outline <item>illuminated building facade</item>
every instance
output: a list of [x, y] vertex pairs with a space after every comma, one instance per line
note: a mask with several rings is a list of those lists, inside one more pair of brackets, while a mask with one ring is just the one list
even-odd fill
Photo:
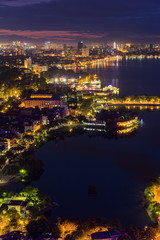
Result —
[[55, 107], [61, 107], [63, 102], [63, 97], [61, 97], [58, 95], [54, 95], [54, 96], [51, 94], [32, 94], [29, 99], [24, 100], [21, 104], [20, 107], [31, 108], [39, 107], [40, 109], [45, 108], [49, 108], [51, 109]]
[[56, 43], [55, 43], [48, 41], [46, 42], [45, 43], [44, 49], [45, 48], [47, 50], [56, 49]]
[[32, 59], [30, 58], [28, 58], [24, 60], [24, 67], [27, 68], [32, 68]]
[[89, 57], [89, 48], [82, 48], [82, 57]]
[[39, 107], [40, 109], [44, 108], [48, 108], [61, 107], [61, 100], [56, 99], [58, 100], [56, 100], [48, 98], [44, 98], [40, 99], [42, 98], [38, 99], [39, 98], [33, 99], [34, 98], [30, 99], [24, 100], [24, 107], [27, 108], [32, 108]]
[[48, 66], [46, 65], [41, 66], [36, 64], [34, 64], [33, 67], [33, 71], [38, 74], [42, 72], [44, 72], [48, 71]]
[[117, 49], [117, 43], [115, 41], [113, 44], [113, 49]]
[[54, 96], [51, 94], [33, 94], [29, 97], [32, 98], [34, 99], [35, 98], [41, 99], [39, 98], [50, 98], [50, 99]]

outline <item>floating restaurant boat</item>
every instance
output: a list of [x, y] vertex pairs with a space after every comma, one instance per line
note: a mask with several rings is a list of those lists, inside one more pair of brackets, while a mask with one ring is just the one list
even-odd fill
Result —
[[135, 118], [127, 120], [128, 121], [121, 121], [117, 122], [117, 128], [118, 126], [117, 134], [120, 135], [124, 135], [129, 134], [136, 130], [137, 129], [138, 129], [141, 124], [141, 121], [137, 118], [139, 117], [135, 117]]
[[127, 120], [128, 121], [124, 120], [126, 121], [121, 121], [117, 122], [117, 126], [121, 128], [128, 128], [136, 125], [140, 123], [139, 119], [137, 118], [139, 117], [135, 117], [135, 118]]

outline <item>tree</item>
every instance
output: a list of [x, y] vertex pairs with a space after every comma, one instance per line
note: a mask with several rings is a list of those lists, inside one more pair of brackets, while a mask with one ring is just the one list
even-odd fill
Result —
[[86, 114], [91, 111], [92, 107], [91, 106], [93, 102], [93, 99], [84, 99], [84, 101], [83, 99], [80, 107], [80, 112], [81, 110], [82, 114]]
[[[156, 234], [157, 232], [157, 228], [149, 227], [145, 227], [144, 229], [140, 228], [133, 226], [135, 227], [130, 227], [127, 229], [127, 233], [128, 233], [132, 240], [150, 240], [155, 239]], [[123, 240], [123, 238], [121, 239], [120, 237], [120, 240]]]
[[30, 199], [35, 198], [33, 197], [37, 197], [38, 192], [38, 188], [33, 188], [29, 186], [27, 187], [21, 191], [21, 195], [22, 195]]
[[133, 226], [134, 227], [129, 227], [127, 230], [127, 232], [131, 237], [132, 240], [143, 240], [141, 239], [142, 235], [142, 232], [140, 228]]
[[44, 236], [48, 234], [48, 233], [52, 233], [52, 228], [49, 222], [46, 217], [42, 216], [40, 217], [39, 217], [35, 220], [31, 220], [27, 226], [26, 225], [27, 235], [33, 238], [34, 239], [38, 237]]
[[61, 221], [63, 220], [59, 219], [57, 225], [60, 232], [60, 237], [61, 235], [62, 239], [64, 239], [68, 236], [66, 235], [70, 235], [77, 230], [78, 225], [74, 222], [69, 220]]
[[84, 221], [80, 219], [73, 220], [69, 220], [61, 221], [59, 218], [57, 225], [60, 232], [60, 235], [63, 239], [68, 240], [80, 240], [85, 239], [93, 233], [103, 231], [107, 231], [109, 226], [115, 228], [116, 228], [120, 225], [116, 222], [110, 222], [106, 219], [100, 218], [90, 218], [86, 221]]
[[13, 206], [13, 208], [6, 210], [2, 211], [0, 214], [0, 234], [5, 234], [10, 231], [13, 230], [20, 230], [20, 228], [23, 232], [27, 223], [28, 223], [28, 219], [25, 219]]
[[126, 234], [121, 235], [118, 239], [119, 240], [132, 240], [130, 236]]
[[155, 239], [156, 233], [157, 233], [157, 229], [152, 227], [146, 227], [142, 233], [142, 238], [140, 239], [145, 240], [150, 240]]

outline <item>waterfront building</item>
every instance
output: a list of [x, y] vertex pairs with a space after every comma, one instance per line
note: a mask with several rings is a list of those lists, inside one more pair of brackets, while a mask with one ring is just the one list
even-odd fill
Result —
[[41, 99], [35, 98], [37, 99], [28, 99], [24, 100], [24, 107], [28, 108], [32, 107], [31, 108], [39, 107], [40, 109], [45, 108], [49, 108], [60, 107], [61, 105], [61, 100], [56, 98], [56, 99], [45, 98]]
[[29, 99], [24, 100], [20, 105], [20, 107], [31, 108], [39, 107], [40, 109], [45, 108], [49, 108], [51, 109], [55, 107], [61, 107], [63, 100], [63, 96], [61, 97], [60, 95], [44, 94], [34, 94], [32, 95], [31, 95]]
[[89, 95], [94, 94], [92, 95], [98, 96], [105, 97], [109, 95], [119, 95], [119, 88], [111, 86], [110, 84], [109, 86], [107, 86], [102, 89], [98, 87], [94, 87], [93, 89], [93, 87], [89, 89], [86, 88], [85, 90], [85, 88], [81, 89], [77, 88], [79, 91], [80, 89], [83, 95], [84, 97], [84, 95], [88, 95], [89, 93]]

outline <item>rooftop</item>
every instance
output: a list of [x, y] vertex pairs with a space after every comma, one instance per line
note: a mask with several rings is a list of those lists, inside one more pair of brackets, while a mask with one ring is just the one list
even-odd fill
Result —
[[106, 232], [99, 232], [91, 234], [92, 239], [108, 239], [106, 238], [110, 239], [111, 237], [108, 231], [104, 231]]
[[26, 207], [27, 205], [27, 201], [17, 200], [11, 200], [9, 204], [7, 205], [10, 206], [21, 206]]

